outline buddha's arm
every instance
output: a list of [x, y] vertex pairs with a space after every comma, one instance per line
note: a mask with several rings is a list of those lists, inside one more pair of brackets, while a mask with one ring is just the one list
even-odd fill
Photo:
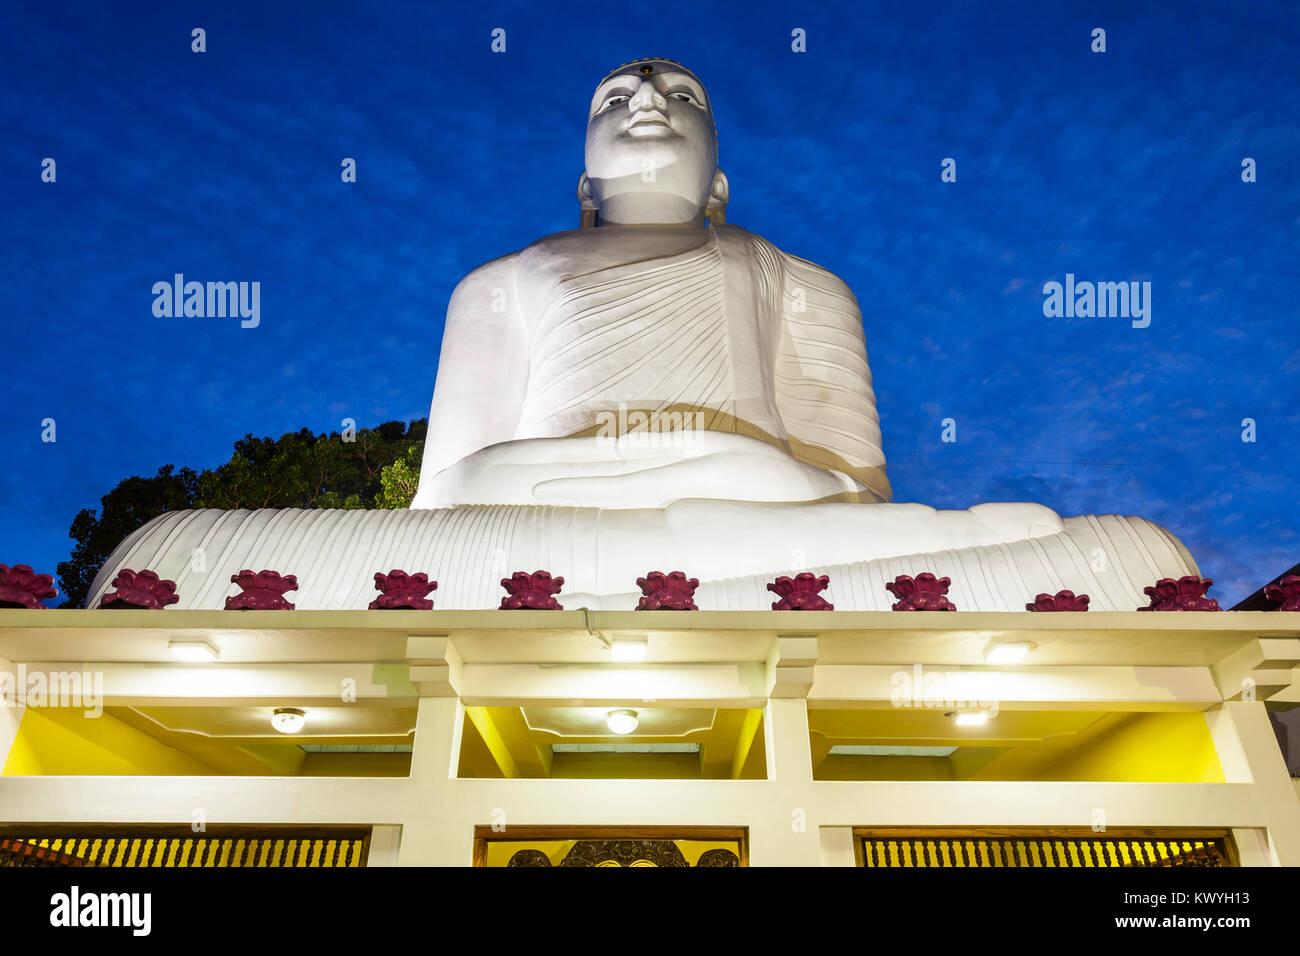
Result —
[[516, 256], [512, 255], [484, 264], [465, 277], [454, 290], [448, 307], [421, 474], [430, 477], [483, 447], [514, 439], [528, 376], [528, 338], [522, 323], [515, 284]]
[[814, 264], [783, 253], [782, 327], [776, 360], [777, 406], [794, 451], [801, 460], [852, 475], [867, 486], [882, 500], [890, 500], [890, 489], [884, 474], [885, 462], [861, 316], [855, 295], [840, 278]]

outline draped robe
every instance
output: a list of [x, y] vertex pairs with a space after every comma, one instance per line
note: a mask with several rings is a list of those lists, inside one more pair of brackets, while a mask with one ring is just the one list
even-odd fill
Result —
[[[795, 461], [842, 478], [840, 500], [888, 501], [889, 491], [860, 313], [852, 293], [839, 278], [736, 226], [695, 230], [595, 229], [556, 234], [472, 273], [452, 296], [432, 408], [419, 508], [473, 503], [476, 481], [430, 484], [428, 480], [481, 450], [507, 442], [525, 441], [539, 480], [564, 475], [573, 447], [556, 445], [551, 463], [536, 441], [607, 434], [610, 423], [636, 422], [638, 411], [657, 421], [746, 436]], [[744, 499], [748, 466], [739, 459], [729, 474], [723, 463], [728, 454], [715, 452], [709, 474], [686, 496]], [[503, 291], [510, 307], [494, 312], [482, 303]], [[481, 416], [466, 415], [467, 401], [494, 406]], [[789, 500], [805, 500], [808, 492], [792, 483]], [[580, 457], [605, 454], [593, 447], [581, 450]]]

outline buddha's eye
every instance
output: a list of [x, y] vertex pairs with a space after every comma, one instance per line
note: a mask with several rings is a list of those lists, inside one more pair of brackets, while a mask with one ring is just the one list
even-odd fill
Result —
[[690, 93], [683, 91], [675, 91], [669, 94], [669, 96], [674, 99], [685, 102], [695, 106], [699, 106], [701, 105]]
[[619, 94], [608, 97], [601, 107], [602, 111], [611, 107], [627, 102], [630, 98], [629, 96], [622, 94]]

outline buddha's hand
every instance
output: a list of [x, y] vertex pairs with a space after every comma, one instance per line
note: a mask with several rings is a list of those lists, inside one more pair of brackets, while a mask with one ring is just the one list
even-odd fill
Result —
[[420, 508], [473, 504], [546, 505], [613, 509], [660, 508], [682, 499], [710, 499], [757, 502], [807, 502], [860, 492], [863, 487], [847, 476], [802, 463], [778, 447], [744, 436], [719, 432], [699, 432], [677, 445], [630, 435], [615, 439], [594, 436], [558, 439], [531, 439], [504, 443], [486, 448], [434, 476], [427, 489], [422, 480]]

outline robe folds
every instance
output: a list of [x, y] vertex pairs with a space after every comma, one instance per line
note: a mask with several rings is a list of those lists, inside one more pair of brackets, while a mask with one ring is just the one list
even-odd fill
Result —
[[[452, 299], [431, 415], [431, 435], [461, 432], [426, 455], [425, 473], [432, 476], [483, 449], [503, 442], [608, 435], [610, 426], [697, 429], [738, 434], [764, 442], [799, 463], [846, 477], [852, 500], [887, 501], [890, 495], [860, 312], [853, 294], [841, 280], [816, 265], [786, 254], [762, 238], [732, 225], [680, 232], [670, 248], [642, 246], [602, 229], [556, 234], [487, 266], [481, 283], [513, 292], [511, 317], [498, 320], [475, 307], [474, 273]], [[464, 378], [469, 370], [448, 365], [474, 362], [478, 375], [501, 381], [501, 388], [481, 398], [506, 406], [476, 434], [468, 434], [463, 414], [449, 415], [446, 405], [464, 409], [467, 390], [442, 377]], [[742, 499], [745, 474], [738, 461], [734, 475], [720, 475], [719, 486], [699, 488], [700, 497], [725, 497], [725, 482]], [[494, 344], [457, 349], [454, 344], [482, 334], [486, 322], [502, 326]], [[416, 507], [450, 504], [441, 497], [417, 501]]]

